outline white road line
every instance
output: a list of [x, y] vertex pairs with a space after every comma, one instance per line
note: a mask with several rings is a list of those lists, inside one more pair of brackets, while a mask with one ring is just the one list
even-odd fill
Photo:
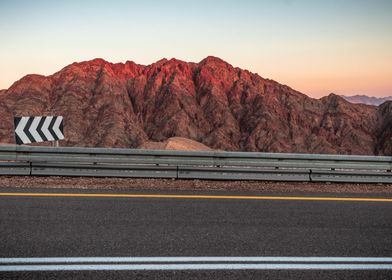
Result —
[[392, 257], [289, 257], [285, 256], [281, 257], [274, 257], [270, 256], [264, 257], [253, 256], [247, 257], [203, 256], [200, 257], [192, 256], [186, 257], [47, 257], [25, 258], [0, 258], [0, 263], [6, 263], [10, 264], [21, 263], [81, 263], [114, 263], [125, 262], [129, 263], [154, 262], [154, 263], [183, 262], [300, 262], [304, 263], [309, 262], [309, 263], [316, 262], [341, 263], [392, 263]]
[[237, 263], [233, 264], [113, 264], [109, 265], [105, 264], [75, 265], [8, 265], [0, 266], [0, 271], [63, 271], [75, 271], [98, 270], [108, 270], [112, 271], [121, 270], [197, 270], [392, 270], [392, 264], [297, 264], [273, 264], [269, 263], [257, 264], [242, 264]]

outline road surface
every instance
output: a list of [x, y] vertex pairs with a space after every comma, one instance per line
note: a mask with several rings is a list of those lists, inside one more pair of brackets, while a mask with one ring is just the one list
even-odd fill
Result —
[[0, 189], [0, 279], [131, 279], [255, 279], [263, 277], [277, 279], [392, 279], [392, 200], [381, 196], [333, 194], [286, 194], [207, 192], [156, 192], [99, 191], [78, 190], [16, 189]]

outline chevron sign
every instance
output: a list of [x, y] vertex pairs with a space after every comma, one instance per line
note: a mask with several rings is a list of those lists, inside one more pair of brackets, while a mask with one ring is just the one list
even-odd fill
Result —
[[27, 144], [37, 142], [51, 141], [60, 140], [64, 139], [63, 130], [63, 116], [40, 116], [36, 117], [14, 117], [16, 144]]

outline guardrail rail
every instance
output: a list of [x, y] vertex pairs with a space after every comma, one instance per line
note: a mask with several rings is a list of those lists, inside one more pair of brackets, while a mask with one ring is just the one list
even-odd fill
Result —
[[156, 178], [193, 179], [230, 180], [266, 180], [270, 181], [335, 182], [376, 183], [392, 183], [392, 156], [368, 156], [312, 154], [276, 153], [242, 152], [221, 152], [152, 150], [107, 148], [44, 147], [28, 146], [0, 146], [0, 175], [63, 176], [125, 177]]

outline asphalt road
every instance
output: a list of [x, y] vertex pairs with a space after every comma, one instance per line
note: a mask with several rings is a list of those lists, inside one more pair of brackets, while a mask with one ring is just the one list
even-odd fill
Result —
[[[4, 196], [0, 195], [0, 263], [0, 279], [200, 279], [308, 279], [392, 279], [392, 270], [376, 269], [360, 269], [361, 263], [354, 264], [358, 268], [342, 269], [309, 269], [308, 262], [304, 267], [290, 268], [292, 258], [282, 259], [280, 257], [306, 257], [318, 264], [326, 263], [311, 257], [392, 258], [392, 201], [374, 201], [298, 200], [243, 199], [223, 198], [111, 197]], [[116, 265], [126, 262], [119, 260], [106, 263], [112, 257], [261, 257], [276, 257], [278, 265], [289, 266], [282, 269], [203, 269], [205, 264], [216, 264], [198, 259], [190, 265], [201, 265], [201, 269], [189, 269], [161, 270], [166, 264], [158, 259], [148, 259], [147, 264], [158, 265], [158, 270], [123, 270]], [[89, 257], [101, 257], [94, 265], [107, 265], [109, 270], [101, 271], [94, 270], [46, 271], [44, 265], [66, 265], [76, 257], [83, 257], [76, 263], [85, 265]], [[1, 271], [1, 265], [12, 265], [5, 260], [11, 258], [54, 258], [65, 258], [58, 261], [33, 259], [34, 264], [43, 265], [43, 271]], [[0, 189], [0, 192], [50, 192], [45, 190]], [[71, 193], [86, 193], [86, 190], [52, 190], [52, 192]], [[229, 259], [221, 259], [218, 264], [233, 264]], [[234, 194], [219, 192], [212, 195], [226, 196]], [[342, 193], [323, 196], [348, 197]], [[280, 196], [280, 194], [258, 194], [264, 196]], [[244, 262], [248, 265], [255, 265], [256, 261]], [[240, 266], [244, 263], [240, 261], [234, 265]], [[313, 194], [300, 194], [309, 197]], [[258, 195], [252, 193], [240, 195]], [[198, 195], [202, 193], [185, 193]]]

